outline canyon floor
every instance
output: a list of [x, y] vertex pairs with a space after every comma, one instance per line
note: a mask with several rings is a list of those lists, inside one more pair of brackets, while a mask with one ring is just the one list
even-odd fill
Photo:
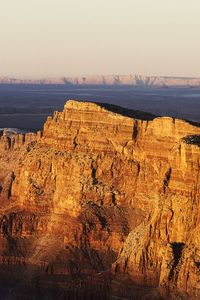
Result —
[[200, 299], [200, 126], [196, 123], [168, 117], [158, 117], [154, 114], [122, 108], [111, 104], [84, 102], [68, 100], [62, 112], [57, 112], [45, 122], [42, 132], [22, 134], [10, 134], [3, 132], [0, 141], [0, 287], [1, 299], [170, 299]]

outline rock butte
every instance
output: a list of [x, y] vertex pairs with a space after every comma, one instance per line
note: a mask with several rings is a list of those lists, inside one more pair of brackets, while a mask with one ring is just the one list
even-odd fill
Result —
[[68, 100], [62, 112], [55, 112], [53, 117], [49, 117], [44, 125], [43, 133], [27, 134], [2, 135], [0, 141], [0, 267], [1, 295], [8, 299], [31, 299], [30, 292], [38, 299], [112, 299], [116, 296], [129, 299], [200, 299], [200, 138], [200, 126], [185, 121], [169, 118], [160, 118], [146, 113], [130, 111], [114, 106]]

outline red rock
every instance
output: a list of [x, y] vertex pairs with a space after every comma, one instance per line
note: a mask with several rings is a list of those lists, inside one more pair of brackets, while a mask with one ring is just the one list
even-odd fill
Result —
[[[107, 106], [70, 100], [66, 104], [62, 113], [56, 112], [52, 119], [50, 116], [44, 126], [43, 134], [15, 135], [11, 137], [2, 136], [0, 142], [0, 187], [1, 237], [0, 264], [22, 264], [55, 274], [62, 274], [74, 276], [97, 274], [102, 271], [113, 271], [116, 282], [110, 289], [120, 294], [119, 286], [122, 276], [131, 280], [141, 286], [147, 286], [159, 289], [165, 298], [189, 295], [190, 299], [200, 296], [200, 278], [199, 274], [200, 260], [199, 208], [200, 190], [199, 177], [200, 163], [199, 159], [200, 149], [198, 143], [192, 137], [200, 135], [200, 128], [185, 121], [168, 118], [153, 118], [150, 114], [148, 120], [144, 120], [144, 116], [137, 114], [137, 119], [131, 117], [131, 113], [112, 106]], [[129, 287], [129, 281], [123, 279], [123, 288]], [[156, 300], [155, 289], [151, 297]]]

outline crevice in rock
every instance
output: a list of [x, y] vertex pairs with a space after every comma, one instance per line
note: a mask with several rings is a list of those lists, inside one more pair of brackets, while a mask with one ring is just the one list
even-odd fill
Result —
[[94, 185], [98, 184], [98, 180], [96, 176], [97, 168], [96, 163], [93, 161], [92, 160], [91, 167], [91, 171], [92, 181], [93, 185]]
[[163, 182], [163, 192], [165, 193], [167, 188], [169, 185], [170, 180], [172, 171], [171, 166], [165, 174], [165, 176]]
[[138, 121], [135, 121], [133, 129], [133, 140], [136, 142], [138, 134], [138, 126], [136, 125], [138, 125], [137, 122]]
[[92, 168], [92, 177], [93, 183], [94, 185], [98, 183], [98, 181], [96, 177], [96, 171], [97, 171], [93, 166]]
[[77, 139], [79, 134], [79, 129], [78, 129], [76, 134], [73, 140], [74, 148], [75, 149], [77, 147], [78, 143]]
[[116, 197], [114, 192], [112, 192], [112, 197], [111, 195], [112, 199], [112, 204], [116, 205]]
[[15, 176], [13, 172], [12, 172], [8, 181], [7, 195], [8, 199], [11, 197], [12, 193], [12, 185], [15, 178]]
[[175, 273], [176, 270], [176, 274], [178, 272], [177, 267], [180, 261], [185, 244], [181, 242], [173, 242], [175, 243], [171, 243], [172, 250], [173, 252], [173, 259], [174, 257], [173, 265], [170, 272], [169, 276], [169, 280], [170, 280], [174, 277]]
[[98, 214], [96, 214], [96, 215], [99, 220], [101, 224], [103, 230], [107, 225], [107, 221], [106, 218]]
[[196, 267], [200, 270], [200, 262], [195, 262]]
[[137, 178], [139, 176], [140, 172], [141, 169], [140, 164], [139, 162], [136, 162], [137, 168]]

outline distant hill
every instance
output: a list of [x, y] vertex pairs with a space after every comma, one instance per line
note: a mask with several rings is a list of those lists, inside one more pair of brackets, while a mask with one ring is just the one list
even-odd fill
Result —
[[64, 85], [121, 85], [126, 85], [144, 87], [149, 87], [153, 86], [158, 87], [200, 87], [200, 78], [184, 77], [159, 76], [152, 76], [130, 75], [107, 75], [105, 76], [101, 75], [96, 76], [76, 77], [67, 77], [69, 76], [58, 78], [46, 78], [33, 80], [29, 79], [20, 79], [4, 77], [0, 77], [0, 84], [38, 84], [45, 85], [45, 84], [49, 85], [53, 84]]

